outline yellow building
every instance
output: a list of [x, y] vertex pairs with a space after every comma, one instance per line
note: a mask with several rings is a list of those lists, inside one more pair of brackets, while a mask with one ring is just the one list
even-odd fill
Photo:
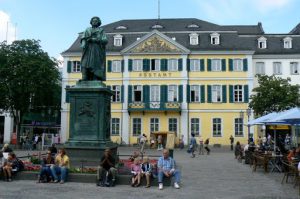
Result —
[[[247, 46], [252, 39], [250, 35], [263, 34], [263, 31], [259, 25], [249, 26], [221, 26], [196, 19], [168, 19], [150, 20], [123, 20], [103, 26], [109, 40], [107, 47], [106, 84], [113, 91], [111, 115], [111, 137], [114, 142], [132, 144], [136, 143], [140, 135], [144, 133], [149, 138], [152, 131], [174, 131], [177, 137], [182, 137], [187, 144], [192, 132], [197, 137], [201, 135], [203, 139], [210, 138], [210, 144], [230, 145], [230, 134], [237, 140], [245, 144], [248, 138], [247, 116], [241, 117], [241, 111], [245, 112], [248, 107], [249, 95], [253, 85], [252, 58], [254, 51], [252, 46]], [[72, 86], [81, 77], [80, 68], [80, 36], [72, 46], [62, 54], [64, 58], [63, 79], [63, 87]], [[67, 141], [69, 134], [69, 110], [68, 97], [63, 88], [62, 96], [62, 142]]]

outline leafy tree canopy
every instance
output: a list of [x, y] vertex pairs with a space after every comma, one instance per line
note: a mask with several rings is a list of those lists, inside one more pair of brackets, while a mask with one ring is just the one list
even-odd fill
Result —
[[10, 45], [4, 42], [0, 43], [0, 109], [10, 112], [14, 117], [16, 122], [20, 122], [19, 118], [31, 108], [47, 106], [60, 106], [60, 74], [58, 70], [58, 65], [56, 60], [49, 57], [47, 53], [42, 50], [40, 45], [40, 41], [36, 40], [18, 40], [20, 41], [15, 41]]
[[276, 76], [258, 75], [258, 82], [259, 86], [253, 89], [254, 94], [250, 96], [251, 101], [248, 106], [253, 109], [256, 115], [264, 115], [271, 112], [277, 112], [285, 110], [290, 108], [295, 107], [300, 105], [300, 95], [299, 93], [300, 89], [300, 85], [291, 85], [290, 82], [291, 81], [289, 78], [285, 79]]

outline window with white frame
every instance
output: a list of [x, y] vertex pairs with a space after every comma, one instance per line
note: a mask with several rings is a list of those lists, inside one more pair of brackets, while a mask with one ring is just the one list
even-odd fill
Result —
[[133, 131], [133, 136], [140, 136], [141, 134], [142, 125], [141, 118], [133, 118], [133, 123], [132, 128], [133, 126], [132, 133]]
[[160, 86], [158, 85], [151, 85], [150, 88], [150, 102], [160, 102]]
[[286, 49], [291, 49], [292, 47], [292, 38], [291, 37], [287, 37], [283, 39], [284, 47]]
[[134, 59], [132, 62], [132, 70], [135, 71], [142, 71], [143, 67], [142, 69], [143, 64], [142, 66], [143, 63], [141, 59]]
[[120, 135], [120, 118], [111, 118], [111, 135], [113, 136]]
[[258, 48], [261, 49], [266, 49], [267, 47], [267, 39], [264, 37], [260, 37], [258, 40]]
[[265, 73], [265, 63], [263, 62], [256, 62], [255, 69], [256, 74], [259, 74], [264, 75]]
[[233, 59], [233, 71], [243, 71], [243, 60], [241, 59]]
[[235, 117], [234, 122], [235, 136], [238, 137], [242, 137], [243, 135], [243, 118], [236, 118]]
[[200, 60], [198, 59], [190, 59], [190, 71], [200, 71]]
[[211, 62], [211, 71], [221, 71], [222, 69], [221, 63], [221, 59], [212, 59]]
[[177, 102], [178, 100], [178, 86], [176, 85], [169, 85], [168, 88], [168, 101], [171, 102]]
[[176, 59], [169, 59], [168, 62], [168, 71], [178, 71], [178, 60]]
[[212, 85], [212, 102], [222, 102], [222, 86], [220, 85]]
[[190, 88], [190, 101], [193, 102], [200, 102], [200, 85], [191, 85]]
[[213, 136], [216, 137], [220, 137], [222, 134], [222, 119], [220, 118], [213, 118]]
[[299, 74], [299, 69], [298, 62], [291, 62], [290, 65], [291, 73], [292, 75]]
[[136, 85], [134, 86], [133, 87], [133, 101], [136, 102], [142, 102], [142, 86], [140, 85]]
[[190, 39], [190, 45], [198, 45], [198, 34], [194, 33], [192, 33], [189, 35]]
[[214, 45], [219, 45], [220, 43], [220, 34], [216, 33], [213, 33], [210, 35], [211, 39], [211, 44]]
[[169, 131], [175, 132], [176, 135], [177, 132], [177, 118], [169, 118]]
[[117, 35], [115, 35], [114, 38], [114, 46], [122, 46], [122, 38], [123, 36], [119, 34]]
[[233, 89], [234, 101], [235, 102], [243, 102], [243, 86], [241, 85], [234, 85]]
[[273, 62], [273, 74], [277, 75], [281, 75], [282, 73], [282, 67], [281, 62]]
[[73, 73], [77, 72], [81, 72], [81, 70], [80, 61], [72, 61], [72, 72], [75, 72]]
[[112, 98], [112, 102], [121, 102], [121, 85], [114, 85], [110, 88], [112, 88], [113, 95]]
[[113, 60], [112, 63], [112, 69], [111, 67], [112, 72], [121, 72], [121, 60]]
[[191, 118], [191, 133], [197, 135], [195, 136], [199, 136], [200, 134], [200, 119], [198, 118]]
[[150, 130], [151, 134], [152, 132], [156, 132], [159, 131], [159, 118], [151, 118], [150, 121]]
[[151, 62], [151, 71], [160, 71], [160, 59], [152, 59]]

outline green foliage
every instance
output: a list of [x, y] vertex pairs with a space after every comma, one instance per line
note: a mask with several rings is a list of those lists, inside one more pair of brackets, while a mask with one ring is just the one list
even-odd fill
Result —
[[11, 113], [14, 117], [18, 125], [23, 114], [27, 112], [30, 108], [46, 106], [55, 106], [60, 107], [60, 95], [61, 91], [60, 80], [60, 75], [58, 70], [57, 61], [54, 59], [49, 57], [47, 53], [42, 50], [38, 40], [20, 40], [19, 41], [15, 41], [10, 45], [4, 42], [0, 44], [0, 108]]
[[279, 77], [273, 76], [262, 75], [258, 75], [258, 82], [259, 86], [253, 89], [254, 94], [250, 96], [251, 100], [249, 107], [253, 109], [256, 115], [263, 115], [267, 113], [273, 112], [277, 112], [285, 110], [290, 108], [295, 107], [300, 105], [300, 96], [299, 92], [300, 86], [298, 85], [290, 85], [290, 79], [283, 79]]
[[35, 156], [31, 156], [30, 158], [30, 162], [33, 164], [41, 164], [41, 160]]

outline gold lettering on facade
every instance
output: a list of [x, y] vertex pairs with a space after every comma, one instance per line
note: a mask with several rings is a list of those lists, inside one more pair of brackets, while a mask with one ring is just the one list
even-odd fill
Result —
[[142, 72], [144, 73], [139, 73], [138, 75], [139, 77], [148, 78], [153, 78], [168, 77], [172, 77], [172, 73], [171, 72], [167, 73], [166, 72], [162, 73], [152, 72], [153, 73], [149, 72]]
[[158, 77], [161, 77], [161, 74], [159, 72]]
[[167, 74], [165, 73], [163, 73], [163, 77], [167, 77]]
[[139, 77], [142, 77], [144, 75], [141, 73], [139, 73]]

